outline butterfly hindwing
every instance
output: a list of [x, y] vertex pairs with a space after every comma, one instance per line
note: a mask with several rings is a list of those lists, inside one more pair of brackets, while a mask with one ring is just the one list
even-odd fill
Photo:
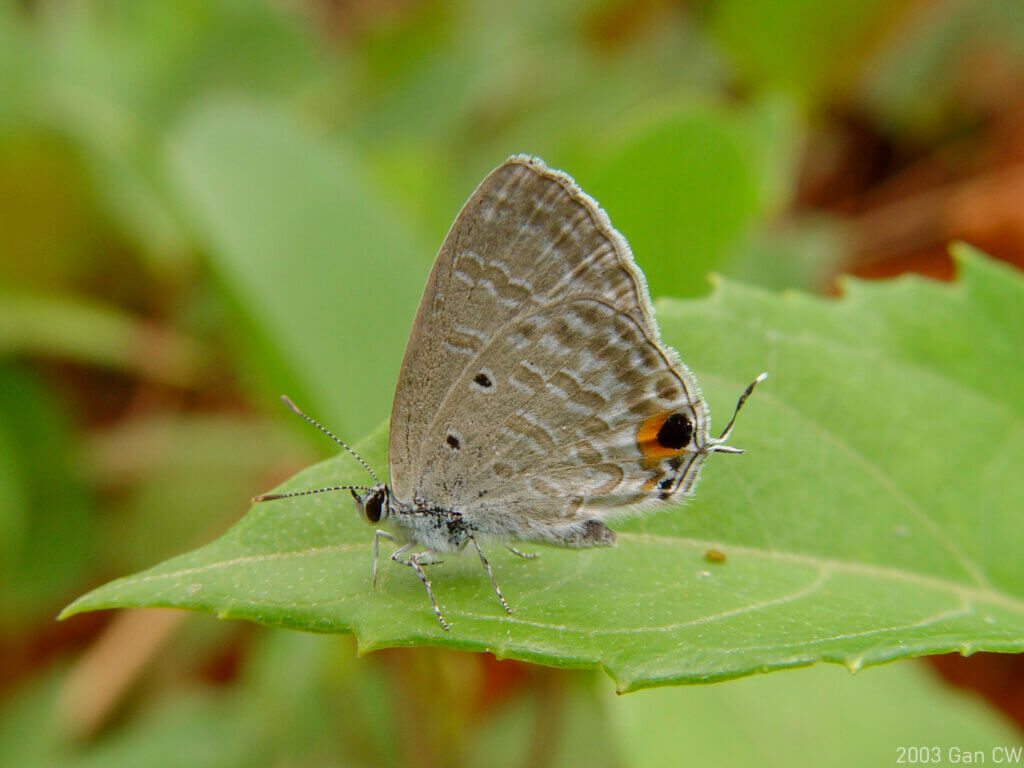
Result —
[[[454, 384], [439, 410], [429, 418], [419, 465], [424, 469], [417, 488], [423, 497], [446, 508], [459, 510], [475, 528], [497, 535], [550, 539], [559, 526], [570, 526], [594, 518], [605, 519], [632, 506], [666, 500], [690, 488], [703, 457], [694, 451], [707, 419], [703, 403], [661, 345], [633, 317], [598, 297], [576, 297], [547, 305], [503, 328], [484, 346]], [[673, 431], [671, 422], [658, 439], [662, 424], [672, 415], [684, 425]], [[477, 380], [486, 376], [487, 387]]]

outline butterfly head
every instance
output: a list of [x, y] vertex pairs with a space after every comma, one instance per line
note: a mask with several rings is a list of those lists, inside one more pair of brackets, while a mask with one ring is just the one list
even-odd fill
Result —
[[370, 524], [377, 524], [389, 517], [391, 513], [390, 492], [386, 484], [381, 483], [368, 490], [365, 496], [360, 496], [353, 488], [351, 492], [358, 514]]
[[[378, 477], [369, 466], [354, 450], [315, 420], [304, 413], [286, 396], [282, 395], [282, 399], [293, 412], [328, 436], [356, 459], [371, 476], [376, 484], [372, 487], [349, 485], [343, 485], [298, 491], [280, 494], [265, 494], [254, 497], [253, 503], [321, 493], [331, 491], [349, 490], [355, 502], [358, 513], [370, 523], [377, 523], [389, 517], [391, 512], [390, 492], [386, 484], [380, 482]], [[360, 496], [357, 491], [366, 491], [366, 496]]]

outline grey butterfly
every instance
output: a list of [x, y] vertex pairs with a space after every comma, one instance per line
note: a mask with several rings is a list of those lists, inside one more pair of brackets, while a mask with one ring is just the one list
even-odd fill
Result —
[[[623, 237], [612, 226], [605, 212], [565, 174], [528, 155], [513, 156], [486, 177], [460, 211], [440, 249], [427, 282], [408, 341], [392, 409], [389, 438], [390, 486], [374, 477], [374, 487], [346, 486], [256, 497], [260, 501], [347, 488], [368, 523], [387, 523], [394, 531], [376, 530], [372, 582], [376, 584], [380, 539], [400, 540], [390, 559], [412, 569], [424, 585], [441, 627], [449, 629], [423, 568], [472, 543], [506, 612], [512, 612], [498, 587], [480, 542], [503, 542], [520, 555], [510, 542], [537, 542], [573, 548], [615, 546], [616, 534], [605, 524], [616, 517], [691, 495], [704, 460], [713, 452], [742, 453], [725, 444], [741, 407], [764, 373], [741, 395], [732, 418], [720, 438], [710, 437], [708, 408], [692, 373], [660, 339], [645, 281]], [[350, 451], [346, 445], [284, 398], [290, 407]]]

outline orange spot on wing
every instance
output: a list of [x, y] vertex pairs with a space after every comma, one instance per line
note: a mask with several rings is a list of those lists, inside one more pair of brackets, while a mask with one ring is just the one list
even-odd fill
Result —
[[661, 445], [656, 437], [667, 419], [675, 412], [667, 411], [647, 417], [639, 426], [637, 432], [637, 446], [645, 458], [657, 460], [674, 457], [684, 453], [686, 449], [675, 449]]

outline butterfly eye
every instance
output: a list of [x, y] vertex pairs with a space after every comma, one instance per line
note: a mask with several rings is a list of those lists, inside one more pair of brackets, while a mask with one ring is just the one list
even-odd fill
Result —
[[382, 516], [383, 506], [383, 494], [378, 492], [372, 492], [366, 499], [363, 510], [367, 520], [371, 523], [375, 523], [379, 522]]

